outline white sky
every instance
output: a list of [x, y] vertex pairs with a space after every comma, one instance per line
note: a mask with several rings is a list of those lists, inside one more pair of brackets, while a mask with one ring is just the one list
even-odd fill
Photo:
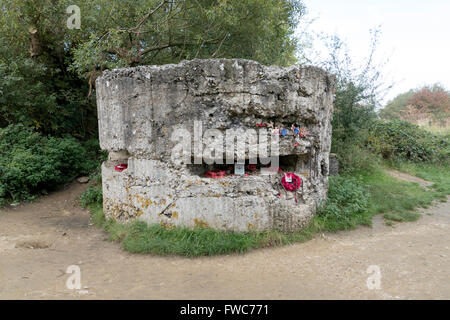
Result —
[[398, 94], [424, 85], [438, 82], [450, 90], [450, 0], [429, 0], [425, 1], [409, 0], [303, 0], [308, 10], [308, 19], [317, 18], [309, 28], [311, 31], [332, 34], [337, 34], [347, 43], [351, 55], [357, 59], [365, 57], [369, 53], [370, 35], [369, 30], [381, 24], [381, 35], [378, 48], [378, 60], [388, 57], [390, 61], [383, 71], [387, 76], [395, 82], [395, 86], [388, 93], [386, 99], [391, 99]]

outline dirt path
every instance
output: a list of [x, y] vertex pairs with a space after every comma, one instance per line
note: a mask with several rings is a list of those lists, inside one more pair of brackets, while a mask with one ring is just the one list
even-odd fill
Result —
[[387, 173], [393, 177], [394, 177], [401, 180], [418, 183], [421, 186], [427, 188], [425, 187], [429, 187], [434, 184], [433, 183], [429, 181], [427, 181], [418, 177], [412, 176], [408, 174], [395, 170], [390, 169], [385, 171]]
[[[423, 217], [418, 222], [398, 224], [394, 227], [385, 226], [381, 217], [375, 217], [373, 228], [360, 228], [354, 231], [320, 235], [306, 243], [279, 248], [259, 250], [247, 254], [191, 259], [176, 257], [166, 257], [135, 255], [124, 252], [117, 244], [104, 241], [105, 234], [89, 224], [89, 213], [76, 205], [76, 199], [86, 186], [74, 183], [61, 191], [42, 198], [36, 202], [0, 211], [0, 299], [102, 299], [106, 298], [135, 299], [360, 299], [400, 299], [417, 298], [432, 299], [439, 298], [450, 299], [450, 202], [442, 203], [423, 212]], [[68, 290], [65, 283], [69, 276], [65, 271], [69, 265], [78, 265], [81, 270], [82, 290]], [[381, 276], [381, 288], [369, 290], [367, 286], [367, 268], [372, 265], [378, 266]]]

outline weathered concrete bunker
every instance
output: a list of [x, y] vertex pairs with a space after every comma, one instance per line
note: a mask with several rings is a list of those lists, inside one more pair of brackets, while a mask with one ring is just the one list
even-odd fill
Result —
[[[278, 229], [290, 231], [300, 229], [312, 216], [321, 200], [325, 199], [328, 187], [329, 155], [331, 140], [331, 121], [333, 104], [334, 78], [319, 68], [298, 66], [284, 68], [264, 66], [256, 62], [242, 59], [210, 59], [185, 61], [180, 63], [160, 66], [145, 66], [107, 71], [96, 80], [100, 146], [109, 152], [109, 159], [102, 164], [104, 214], [122, 222], [136, 219], [167, 226], [206, 227], [238, 231]], [[278, 164], [269, 168], [262, 160], [254, 159], [250, 144], [245, 150], [242, 166], [225, 162], [225, 151], [207, 155], [205, 148], [225, 144], [226, 140], [205, 137], [208, 129], [215, 129], [215, 135], [226, 134], [228, 129], [237, 132], [258, 132], [266, 129], [270, 141], [278, 141]], [[301, 183], [289, 191], [281, 181], [291, 182], [293, 177], [301, 177]], [[181, 162], [174, 154], [179, 148], [181, 140], [188, 143]], [[286, 173], [296, 174], [289, 178]], [[218, 161], [211, 163], [212, 157]]]

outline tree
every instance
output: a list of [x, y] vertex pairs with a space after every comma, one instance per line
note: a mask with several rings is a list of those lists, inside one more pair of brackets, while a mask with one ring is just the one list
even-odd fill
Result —
[[404, 93], [402, 93], [398, 95], [393, 99], [388, 102], [385, 107], [380, 110], [379, 113], [381, 118], [391, 120], [396, 119], [400, 119], [402, 110], [408, 105], [408, 100], [413, 96], [415, 92], [412, 89]]
[[450, 113], [450, 93], [438, 84], [436, 84], [432, 86], [427, 86], [423, 88], [416, 91], [413, 96], [408, 99], [407, 103], [419, 109], [423, 109], [424, 111], [433, 113], [437, 113], [441, 111], [445, 113]]
[[381, 71], [386, 61], [376, 64], [375, 57], [380, 34], [380, 30], [376, 29], [371, 32], [372, 41], [367, 58], [360, 64], [355, 63], [350, 56], [348, 47], [337, 35], [331, 36], [321, 36], [329, 55], [314, 62], [337, 77], [335, 96], [333, 120], [333, 147], [339, 146], [343, 143], [348, 143], [357, 138], [360, 132], [367, 128], [372, 120], [376, 119], [375, 109], [381, 105], [380, 102], [385, 94], [392, 86], [385, 83]]
[[304, 7], [301, 0], [92, 0], [80, 0], [76, 2], [81, 12], [81, 30], [66, 28], [66, 9], [74, 1], [66, 0], [0, 0], [0, 71], [4, 77], [0, 82], [0, 111], [0, 125], [19, 122], [30, 124], [43, 133], [59, 134], [67, 132], [82, 137], [96, 133], [96, 112], [93, 90], [94, 80], [104, 69], [151, 64], [176, 63], [184, 59], [220, 57], [227, 58], [244, 58], [256, 60], [264, 64], [288, 65], [294, 63], [298, 43], [294, 36], [294, 29], [304, 14]]
[[68, 43], [70, 33], [65, 24], [67, 16], [64, 10], [70, 1], [42, 0], [7, 0], [0, 2], [0, 76], [0, 125], [4, 127], [9, 124], [20, 123], [30, 126], [45, 134], [55, 134], [70, 133], [79, 138], [95, 134], [95, 128], [97, 121], [95, 117], [96, 109], [93, 97], [88, 97], [88, 87], [85, 80], [80, 78], [78, 74], [69, 70], [72, 57], [72, 48]]
[[421, 120], [427, 120], [434, 122], [441, 123], [444, 127], [450, 114], [450, 93], [438, 83], [430, 86], [426, 86], [416, 89], [412, 89], [405, 93], [400, 94], [387, 104], [380, 112], [381, 116], [386, 119], [399, 119], [414, 122]]
[[[103, 24], [89, 24], [88, 40], [76, 48], [73, 66], [80, 73], [101, 71], [106, 68], [132, 66], [146, 64], [156, 64], [175, 63], [185, 59], [218, 57], [229, 58], [239, 57], [256, 60], [265, 64], [289, 65], [295, 62], [296, 41], [293, 37], [294, 27], [305, 11], [300, 1], [284, 0], [229, 0], [179, 1], [143, 0], [117, 1], [97, 0], [94, 8], [87, 9], [97, 21], [103, 21]], [[90, 6], [90, 1], [85, 1], [84, 8]]]

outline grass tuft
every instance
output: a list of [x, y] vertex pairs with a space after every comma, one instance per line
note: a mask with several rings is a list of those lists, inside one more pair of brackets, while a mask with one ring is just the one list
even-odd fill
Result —
[[318, 213], [302, 231], [290, 233], [276, 231], [239, 233], [235, 232], [214, 230], [209, 228], [199, 228], [192, 229], [179, 227], [169, 228], [157, 224], [149, 225], [141, 221], [125, 224], [106, 219], [95, 191], [90, 190], [85, 197], [92, 215], [92, 220], [95, 225], [104, 229], [109, 235], [109, 240], [119, 242], [126, 251], [139, 254], [178, 255], [189, 257], [218, 255], [247, 252], [253, 249], [286, 245], [306, 241], [312, 238], [317, 232], [335, 232], [341, 230], [353, 229], [360, 225], [371, 226], [373, 214], [382, 214], [386, 220], [386, 225], [393, 226], [396, 222], [415, 221], [421, 216], [416, 210], [417, 207], [426, 207], [432, 204], [433, 200], [446, 198], [449, 193], [450, 170], [444, 167], [403, 164], [397, 169], [411, 173], [428, 180], [435, 182], [432, 190], [428, 190], [415, 183], [401, 181], [388, 175], [380, 168], [363, 173], [350, 173], [338, 176], [330, 177], [329, 198], [318, 211]]
[[222, 231], [209, 228], [202, 228], [198, 227], [194, 229], [184, 228], [178, 227], [169, 229], [158, 224], [148, 225], [140, 220], [129, 224], [124, 224], [118, 223], [111, 219], [107, 220], [104, 215], [102, 207], [98, 204], [93, 204], [89, 206], [92, 217], [92, 221], [96, 226], [101, 228], [109, 234], [108, 240], [117, 242], [121, 242], [123, 248], [127, 251], [134, 253], [146, 254], [148, 253], [160, 255], [178, 255], [190, 257], [220, 255], [234, 253], [243, 253], [258, 248], [278, 246], [307, 241], [311, 238], [311, 234], [308, 228], [300, 232], [292, 233], [285, 233], [276, 231], [260, 232], [250, 232], [240, 233], [229, 231]]

